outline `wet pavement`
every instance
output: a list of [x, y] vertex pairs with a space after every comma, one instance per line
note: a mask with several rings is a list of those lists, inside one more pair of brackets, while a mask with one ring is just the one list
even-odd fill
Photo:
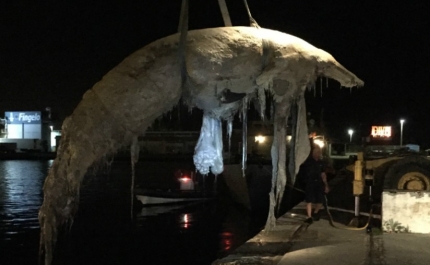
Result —
[[[380, 189], [374, 187], [374, 195], [371, 201], [368, 186], [360, 199], [360, 209], [361, 215], [358, 219], [355, 227], [348, 227], [354, 216], [354, 197], [352, 193], [352, 182], [353, 176], [349, 174], [341, 174], [330, 181], [331, 191], [327, 196], [329, 208], [333, 219], [333, 225], [339, 228], [333, 227], [329, 221], [329, 216], [323, 208], [321, 212], [321, 219], [309, 225], [303, 222], [306, 218], [305, 203], [301, 202], [292, 209], [288, 211], [277, 220], [276, 230], [269, 233], [262, 231], [256, 236], [237, 249], [229, 256], [215, 261], [211, 265], [235, 265], [239, 264], [266, 265], [299, 265], [303, 264], [334, 265], [353, 264], [368, 265], [425, 265], [430, 264], [430, 234], [392, 233], [383, 233], [380, 229], [381, 225], [380, 216], [381, 212]], [[355, 229], [359, 227], [363, 227], [369, 221], [371, 229]], [[373, 218], [369, 219], [368, 214], [373, 207]]]
[[[332, 227], [327, 220], [322, 219], [310, 225], [294, 242], [289, 250], [277, 264], [280, 265], [293, 264], [297, 265], [306, 264], [330, 265], [335, 264], [386, 265], [419, 265], [430, 264], [430, 234], [392, 233], [382, 233], [378, 228], [373, 228], [371, 233], [367, 233], [365, 229], [356, 231], [340, 229]], [[304, 204], [296, 206], [296, 210], [303, 211], [304, 215]], [[346, 228], [343, 224], [336, 225]]]
[[422, 265], [430, 263], [430, 234], [392, 233], [382, 233], [380, 229], [374, 228], [369, 232], [365, 229], [358, 229], [341, 223], [333, 222], [337, 229], [331, 225], [327, 215], [309, 225], [303, 222], [305, 218], [305, 204], [301, 203], [278, 219], [276, 230], [269, 233], [261, 232], [256, 236], [237, 249], [228, 257], [215, 261], [211, 265], [234, 265], [238, 264], [267, 265], [302, 265], [330, 265], [334, 264], [371, 265]]
[[262, 231], [254, 237], [238, 248], [233, 251], [230, 255], [224, 258], [214, 261], [211, 265], [226, 265], [247, 264], [251, 264], [255, 265], [260, 264], [276, 264], [282, 257], [286, 253], [291, 249], [296, 239], [299, 238], [308, 225], [304, 223], [305, 217], [300, 215], [288, 213], [277, 219], [275, 230], [268, 232]]
[[[328, 216], [324, 215], [319, 221], [314, 221], [310, 226], [303, 222], [305, 218], [305, 204], [301, 203], [278, 219], [276, 230], [269, 233], [262, 232], [237, 249], [228, 257], [215, 261], [212, 265], [234, 265], [238, 264], [267, 265], [302, 265], [316, 264], [321, 265], [345, 264], [358, 265], [423, 265], [430, 264], [430, 234], [392, 233], [382, 233], [380, 229], [374, 228], [369, 232], [365, 229], [358, 230], [341, 223], [333, 222], [338, 228], [333, 227], [328, 220]], [[333, 210], [335, 217], [340, 214]]]

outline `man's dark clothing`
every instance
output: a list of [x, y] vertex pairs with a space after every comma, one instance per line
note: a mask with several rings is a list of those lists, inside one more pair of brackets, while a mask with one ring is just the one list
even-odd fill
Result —
[[324, 171], [324, 163], [320, 160], [316, 160], [311, 156], [301, 165], [299, 175], [298, 177], [300, 182], [304, 185], [305, 195], [305, 199], [307, 203], [323, 203], [324, 199], [324, 184], [321, 175]]

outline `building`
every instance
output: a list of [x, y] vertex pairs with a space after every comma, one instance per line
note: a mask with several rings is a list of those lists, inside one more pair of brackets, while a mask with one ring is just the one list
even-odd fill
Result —
[[5, 112], [4, 118], [0, 119], [0, 150], [10, 152], [23, 152], [27, 151], [50, 152], [56, 152], [57, 140], [61, 133], [59, 124], [52, 121], [51, 117], [50, 108], [45, 111], [9, 111]]

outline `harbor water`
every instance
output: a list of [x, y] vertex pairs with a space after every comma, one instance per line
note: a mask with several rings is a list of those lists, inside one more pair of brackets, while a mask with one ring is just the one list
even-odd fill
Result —
[[[217, 199], [203, 203], [185, 206], [175, 205], [138, 208], [131, 209], [131, 168], [128, 162], [115, 162], [104, 165], [96, 171], [89, 173], [82, 184], [79, 210], [70, 231], [63, 232], [56, 251], [55, 259], [57, 264], [149, 264], [158, 265], [171, 264], [204, 265], [227, 255], [235, 248], [260, 231], [264, 218], [251, 218], [249, 212], [232, 201], [226, 193], [218, 194]], [[0, 166], [0, 264], [38, 264], [39, 236], [38, 210], [43, 201], [43, 183], [53, 160], [42, 161], [18, 160], [2, 160]]]

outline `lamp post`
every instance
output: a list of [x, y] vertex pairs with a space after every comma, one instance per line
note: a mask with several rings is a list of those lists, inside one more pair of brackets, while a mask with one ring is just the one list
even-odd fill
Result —
[[352, 142], [352, 136], [354, 131], [351, 129], [350, 130], [349, 128], [348, 133], [350, 137], [350, 142]]
[[402, 146], [403, 140], [403, 125], [405, 121], [404, 119], [400, 119], [401, 128], [400, 141], [400, 146]]

